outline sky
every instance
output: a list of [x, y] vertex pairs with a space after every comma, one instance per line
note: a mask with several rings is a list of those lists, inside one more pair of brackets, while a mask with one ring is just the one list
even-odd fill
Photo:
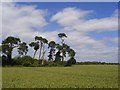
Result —
[[[65, 42], [69, 45], [76, 51], [76, 55], [75, 57], [78, 62], [89, 61], [113, 62], [118, 62], [118, 17], [118, 3], [116, 2], [64, 2], [8, 2], [4, 3], [6, 2], [2, 3], [2, 10], [0, 14], [1, 16], [2, 14], [2, 40], [3, 40], [8, 36], [13, 36], [18, 37], [23, 41], [29, 43], [34, 40], [35, 35], [41, 36], [45, 38], [48, 38], [49, 41], [53, 40], [57, 42], [59, 44], [60, 40], [57, 35], [57, 34], [62, 32], [66, 34], [68, 36], [65, 40]], [[33, 51], [29, 46], [29, 50], [28, 55], [33, 55]], [[13, 56], [17, 55], [17, 51], [15, 49], [13, 52]], [[47, 52], [46, 54], [46, 60], [47, 58]]]

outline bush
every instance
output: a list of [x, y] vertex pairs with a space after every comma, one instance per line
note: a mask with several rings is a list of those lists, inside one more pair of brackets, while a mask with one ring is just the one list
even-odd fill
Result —
[[33, 63], [33, 58], [29, 56], [25, 56], [21, 57], [18, 57], [14, 59], [14, 63], [12, 64], [16, 65], [29, 66]]
[[48, 61], [48, 66], [50, 67], [55, 66], [55, 63], [52, 61]]
[[36, 67], [40, 66], [39, 61], [40, 60], [34, 59], [32, 64], [29, 66]]
[[2, 55], [2, 65], [4, 66], [8, 64], [9, 64], [9, 63], [6, 56], [4, 55]]
[[76, 62], [75, 58], [71, 58], [67, 61], [72, 64], [76, 64]]
[[71, 60], [68, 60], [65, 66], [72, 66], [72, 64]]

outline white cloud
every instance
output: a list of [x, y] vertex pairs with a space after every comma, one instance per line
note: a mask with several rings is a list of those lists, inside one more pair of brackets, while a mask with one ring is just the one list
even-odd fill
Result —
[[92, 12], [94, 11], [90, 10], [88, 11], [84, 10], [80, 10], [76, 8], [65, 8], [63, 11], [59, 12], [52, 17], [51, 20], [52, 21], [56, 21], [63, 26], [66, 26], [75, 30], [77, 30], [81, 32], [96, 31], [106, 31], [117, 30], [118, 24], [118, 19], [116, 18], [117, 12], [117, 10], [115, 10], [115, 11], [111, 17], [109, 17], [98, 19], [90, 19], [88, 20], [84, 18]]
[[[74, 47], [74, 48], [77, 52], [76, 58], [79, 60], [84, 60], [89, 61], [89, 60], [93, 61], [98, 60], [98, 61], [117, 62], [117, 47], [107, 47], [106, 44], [105, 39], [101, 40], [96, 40], [96, 39], [91, 37], [87, 35], [88, 32], [95, 31], [99, 32], [106, 31], [117, 31], [118, 29], [118, 24], [117, 11], [116, 9], [110, 17], [100, 18], [99, 20], [98, 18], [94, 19], [86, 19], [86, 16], [90, 14], [91, 13], [91, 9], [90, 11], [82, 10], [80, 10], [76, 8], [65, 8], [64, 10], [59, 12], [53, 16], [52, 15], [51, 21], [55, 21], [59, 24], [63, 26], [63, 32], [64, 32], [68, 35], [67, 42], [67, 43], [71, 43], [69, 44]], [[112, 38], [108, 41], [106, 42], [117, 42], [117, 36], [116, 38]], [[108, 38], [106, 39], [108, 40]], [[86, 12], [88, 13], [85, 13]]]
[[[30, 37], [32, 35], [34, 31], [33, 32], [33, 28], [37, 28], [35, 29], [39, 28], [40, 29], [46, 25], [47, 25], [47, 23], [45, 19], [44, 20], [45, 13], [46, 15], [46, 10], [39, 10], [34, 7], [36, 6], [18, 6], [13, 3], [3, 3], [3, 7], [2, 5], [3, 9], [2, 14], [3, 15], [2, 20], [3, 20], [2, 24], [3, 30], [3, 37], [10, 35], [14, 35], [19, 36], [27, 34], [29, 34]], [[28, 39], [27, 37], [26, 39]]]
[[[4, 39], [9, 36], [15, 36], [20, 38], [22, 42], [23, 41], [28, 43], [28, 44], [32, 41], [34, 41], [34, 37], [37, 35], [39, 36], [48, 37], [49, 40], [55, 40], [56, 38], [55, 33], [57, 32], [52, 32], [50, 35], [49, 32], [45, 32], [43, 31], [43, 27], [44, 27], [48, 24], [46, 20], [45, 19], [46, 13], [47, 15], [47, 10], [44, 10], [36, 9], [36, 6], [34, 5], [26, 6], [28, 5], [16, 5], [16, 3], [10, 2], [4, 2], [6, 3], [2, 3], [2, 13], [1, 11], [0, 15], [2, 18], [2, 35], [3, 39]], [[29, 55], [32, 55], [33, 50], [30, 47], [29, 50]], [[13, 55], [15, 56], [17, 54], [15, 49], [15, 51]]]
[[60, 24], [64, 26], [72, 25], [84, 22], [84, 19], [83, 18], [90, 13], [94, 12], [92, 10], [88, 11], [84, 11], [76, 8], [65, 8], [63, 11], [59, 12], [51, 18], [51, 21], [56, 21]]

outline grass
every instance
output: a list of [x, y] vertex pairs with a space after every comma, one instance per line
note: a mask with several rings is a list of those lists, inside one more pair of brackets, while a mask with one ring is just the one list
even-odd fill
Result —
[[118, 88], [118, 66], [116, 65], [75, 65], [71, 67], [3, 67], [3, 76], [2, 74], [3, 82], [3, 88]]

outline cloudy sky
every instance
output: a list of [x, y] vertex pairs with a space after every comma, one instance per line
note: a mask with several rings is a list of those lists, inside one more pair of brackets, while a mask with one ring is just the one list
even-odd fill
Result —
[[[68, 37], [65, 40], [65, 42], [75, 49], [76, 53], [76, 57], [75, 57], [77, 61], [92, 61], [113, 62], [118, 62], [118, 20], [117, 16], [118, 12], [118, 5], [117, 3], [103, 2], [99, 3], [87, 2], [83, 3], [83, 2], [72, 3], [68, 2], [55, 3], [51, 2], [52, 3], [34, 2], [21, 2], [17, 3], [10, 2], [12, 3], [3, 3], [2, 6], [2, 13], [0, 13], [1, 16], [2, 14], [2, 40], [3, 40], [8, 36], [13, 36], [18, 37], [23, 41], [29, 43], [34, 40], [34, 38], [36, 35], [48, 38], [49, 41], [53, 40], [57, 42], [61, 42], [60, 41], [57, 35], [58, 33], [62, 32], [66, 33]], [[33, 55], [33, 52], [30, 47], [29, 50], [28, 55]], [[16, 50], [14, 50], [14, 52], [13, 56], [17, 55], [16, 54]]]

